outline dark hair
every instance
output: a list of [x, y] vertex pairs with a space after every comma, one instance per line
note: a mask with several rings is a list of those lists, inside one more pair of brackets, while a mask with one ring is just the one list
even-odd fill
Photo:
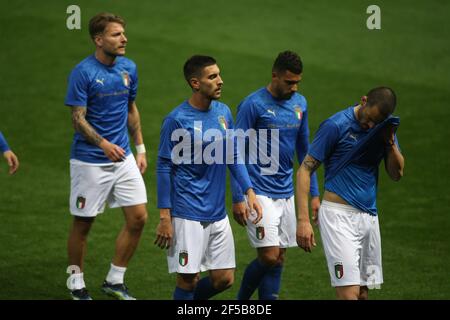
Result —
[[387, 87], [379, 87], [372, 89], [368, 92], [367, 97], [367, 104], [369, 107], [376, 106], [378, 107], [380, 112], [387, 117], [394, 112], [396, 105], [396, 96], [394, 92], [391, 88]]
[[290, 51], [285, 51], [280, 53], [279, 53], [273, 65], [272, 71], [275, 72], [282, 72], [289, 71], [295, 74], [301, 74], [303, 70], [303, 65], [301, 59], [297, 53]]
[[186, 80], [189, 84], [190, 86], [190, 79], [194, 77], [200, 77], [202, 72], [203, 68], [216, 64], [216, 60], [213, 57], [200, 55], [195, 55], [191, 57], [185, 62], [183, 69], [184, 73], [184, 76]]
[[93, 39], [98, 35], [102, 33], [103, 33], [106, 28], [107, 25], [112, 22], [118, 23], [125, 27], [125, 23], [124, 19], [119, 16], [116, 15], [111, 13], [104, 12], [96, 15], [90, 19], [89, 24], [89, 32], [92, 39]]

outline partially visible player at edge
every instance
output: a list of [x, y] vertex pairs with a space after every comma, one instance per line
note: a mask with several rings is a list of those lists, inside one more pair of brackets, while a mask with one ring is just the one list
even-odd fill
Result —
[[[84, 267], [83, 263], [86, 251], [88, 234], [97, 214], [102, 213], [107, 201], [110, 208], [121, 207], [125, 218], [125, 224], [117, 237], [115, 254], [108, 273], [102, 287], [102, 291], [118, 299], [127, 300], [134, 300], [124, 283], [124, 275], [129, 262], [138, 244], [147, 217], [146, 204], [147, 200], [146, 191], [142, 175], [148, 167], [141, 129], [139, 113], [135, 102], [138, 82], [136, 67], [134, 62], [124, 57], [127, 40], [125, 33], [125, 23], [122, 18], [110, 13], [100, 13], [92, 18], [89, 23], [89, 31], [96, 48], [95, 53], [78, 64], [70, 74], [65, 104], [71, 107], [72, 119], [75, 132], [72, 146], [70, 163], [71, 181], [70, 209], [74, 218], [68, 241], [69, 271], [73, 272], [69, 282], [72, 298], [78, 300], [90, 300], [83, 277]], [[133, 139], [137, 152], [136, 160], [130, 149], [128, 132]]]
[[[234, 179], [230, 180], [233, 192], [233, 211], [236, 221], [242, 225], [246, 225], [249, 240], [252, 246], [257, 249], [257, 257], [246, 268], [238, 295], [239, 300], [248, 300], [258, 287], [259, 300], [274, 300], [278, 298], [281, 282], [281, 277], [287, 247], [297, 247], [296, 240], [296, 219], [294, 195], [293, 173], [294, 153], [297, 157], [300, 164], [307, 153], [309, 142], [309, 133], [307, 103], [305, 97], [297, 92], [303, 73], [303, 64], [300, 57], [295, 52], [289, 51], [280, 52], [273, 64], [271, 83], [249, 95], [239, 104], [236, 120], [236, 128], [246, 131], [250, 129], [256, 130], [259, 142], [264, 143], [261, 138], [260, 130], [266, 130], [272, 132], [277, 129], [279, 136], [278, 141], [268, 140], [268, 151], [275, 147], [279, 147], [279, 168], [275, 173], [263, 175], [261, 162], [258, 158], [258, 164], [247, 164], [247, 168], [256, 193], [264, 213], [262, 220], [257, 225], [244, 223], [249, 213], [242, 191]], [[316, 176], [314, 173], [310, 189], [312, 210], [317, 211], [320, 205], [319, 194]]]
[[[224, 158], [211, 162], [201, 158], [206, 148], [217, 142], [221, 143], [234, 138], [227, 130], [233, 128], [232, 116], [228, 106], [217, 101], [220, 97], [223, 84], [219, 68], [214, 57], [195, 55], [188, 59], [184, 66], [185, 78], [192, 90], [191, 97], [173, 110], [164, 120], [161, 131], [158, 155], [158, 207], [160, 211], [160, 217], [155, 244], [162, 248], [168, 248], [167, 259], [170, 273], [177, 273], [176, 286], [173, 296], [174, 300], [208, 299], [230, 287], [234, 283], [235, 253], [233, 235], [225, 208], [226, 168], [228, 168], [248, 197], [249, 206], [257, 212], [256, 223], [261, 219], [261, 208], [256, 199], [245, 165], [238, 163], [237, 145], [229, 156], [224, 142]], [[183, 162], [174, 159], [174, 147], [180, 143], [186, 143], [191, 149], [190, 154], [183, 154]], [[213, 142], [206, 138], [205, 131], [220, 133], [222, 138]], [[181, 141], [172, 141], [175, 131], [184, 133]], [[201, 139], [201, 147], [197, 155], [194, 145], [196, 139]], [[204, 271], [209, 271], [209, 275], [199, 280], [199, 274]], [[230, 164], [225, 158], [234, 160]]]
[[10, 148], [7, 142], [2, 133], [1, 131], [0, 134], [0, 151], [3, 155], [6, 160], [9, 167], [9, 174], [11, 175], [15, 173], [18, 169], [19, 165], [19, 161], [17, 157], [14, 153]]
[[394, 112], [396, 104], [396, 96], [392, 89], [385, 87], [371, 89], [367, 96], [363, 96], [360, 103], [335, 114], [321, 124], [310, 147], [309, 151], [297, 173], [297, 197], [299, 217], [297, 233], [297, 244], [309, 253], [315, 245], [314, 233], [309, 219], [307, 195], [309, 188], [311, 174], [324, 162], [325, 166], [325, 190], [318, 216], [313, 214], [313, 220], [318, 223], [332, 285], [336, 290], [337, 299], [368, 299], [368, 291], [371, 287], [378, 288], [383, 282], [380, 233], [376, 201], [379, 163], [384, 159], [386, 171], [392, 180], [397, 181], [403, 176], [404, 158], [400, 152], [395, 132], [399, 122], [399, 118], [389, 116]]

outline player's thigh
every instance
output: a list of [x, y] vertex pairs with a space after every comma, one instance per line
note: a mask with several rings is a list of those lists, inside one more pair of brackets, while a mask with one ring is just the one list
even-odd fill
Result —
[[322, 242], [332, 285], [334, 287], [360, 285], [360, 272], [359, 268], [360, 256], [360, 247], [357, 230], [353, 230], [355, 223], [354, 219], [358, 218], [354, 213], [343, 210], [337, 206], [333, 206], [322, 204], [319, 210], [319, 225]]
[[133, 155], [129, 155], [123, 163], [118, 164], [115, 173], [115, 181], [113, 190], [108, 199], [110, 207], [128, 207], [147, 203], [146, 187], [142, 176], [137, 165]]
[[105, 202], [112, 188], [114, 181], [114, 175], [104, 166], [87, 165], [77, 161], [71, 161], [70, 166], [71, 183], [70, 202], [70, 210], [73, 215], [81, 217], [94, 217], [103, 211]]
[[251, 245], [255, 248], [276, 246], [280, 246], [279, 228], [280, 224], [280, 219], [283, 211], [283, 207], [282, 203], [265, 196], [257, 195], [258, 201], [262, 208], [262, 218], [255, 226], [251, 221], [247, 221], [247, 225], [246, 227], [249, 240]]
[[297, 222], [295, 210], [295, 203], [294, 196], [286, 199], [282, 199], [278, 200], [282, 203], [283, 208], [280, 220], [279, 230], [280, 248], [297, 247], [296, 236], [296, 230]]
[[364, 220], [363, 222], [366, 230], [366, 234], [362, 241], [361, 258], [361, 264], [360, 268], [361, 276], [361, 285], [368, 286], [370, 290], [371, 288], [379, 289], [383, 281], [382, 259], [381, 246], [381, 240], [378, 216], [369, 215], [368, 213], [363, 215]]
[[205, 238], [205, 230], [200, 222], [176, 217], [172, 218], [173, 235], [172, 244], [167, 253], [167, 258], [169, 270], [169, 273], [192, 274], [200, 273], [202, 258], [205, 253], [205, 248], [207, 241]]
[[231, 228], [228, 217], [227, 215], [221, 220], [209, 224], [208, 241], [204, 257], [202, 261], [202, 271], [222, 269], [232, 269], [236, 267], [235, 258], [235, 250], [233, 234]]

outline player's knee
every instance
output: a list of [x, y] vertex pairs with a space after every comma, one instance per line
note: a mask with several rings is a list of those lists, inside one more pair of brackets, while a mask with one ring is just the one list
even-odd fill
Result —
[[360, 290], [358, 299], [361, 300], [368, 300], [368, 288], [366, 287], [361, 287]]
[[223, 291], [229, 288], [233, 285], [234, 281], [234, 275], [232, 274], [228, 274], [218, 279], [214, 279], [212, 284], [215, 289], [219, 291]]
[[96, 218], [86, 217], [79, 217], [75, 216], [74, 219], [72, 232], [78, 235], [78, 236], [87, 237], [88, 234], [95, 219]]
[[337, 299], [342, 300], [358, 300], [359, 298], [360, 292], [359, 287], [353, 286], [349, 287], [337, 287], [336, 290]]
[[274, 254], [268, 253], [269, 254], [264, 254], [260, 256], [260, 260], [263, 265], [269, 267], [273, 267], [279, 264], [279, 256]]
[[147, 213], [148, 212], [144, 211], [139, 214], [134, 216], [128, 224], [129, 228], [133, 230], [134, 231], [141, 231], [144, 227], [147, 221], [148, 217]]
[[194, 290], [199, 280], [199, 275], [197, 274], [178, 274], [177, 279], [177, 283], [176, 281], [177, 286], [185, 290], [192, 291]]

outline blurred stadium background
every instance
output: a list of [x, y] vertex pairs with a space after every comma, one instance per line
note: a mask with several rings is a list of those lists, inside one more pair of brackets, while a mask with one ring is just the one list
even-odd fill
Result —
[[[66, 287], [66, 241], [71, 220], [68, 208], [69, 184], [69, 153], [73, 130], [68, 108], [64, 106], [67, 76], [73, 67], [94, 50], [87, 31], [88, 18], [101, 11], [113, 12], [126, 18], [128, 39], [127, 56], [137, 62], [140, 80], [137, 102], [140, 110], [149, 165], [145, 178], [148, 194], [149, 220], [139, 247], [126, 275], [126, 281], [132, 293], [140, 299], [171, 299], [176, 277], [168, 274], [165, 253], [153, 245], [157, 221], [155, 164], [161, 121], [168, 112], [189, 96], [190, 91], [182, 76], [182, 65], [188, 56], [198, 53], [212, 55], [218, 60], [225, 84], [222, 99], [235, 113], [238, 102], [249, 93], [269, 82], [271, 65], [278, 52], [289, 48], [301, 54], [305, 66], [300, 91], [308, 100], [311, 133], [315, 132], [323, 119], [355, 102], [372, 87], [382, 85], [392, 86], [398, 95], [398, 112], [402, 123], [397, 134], [406, 160], [405, 176], [400, 183], [391, 182], [383, 172], [380, 177], [378, 201], [381, 225], [385, 284], [382, 289], [370, 292], [373, 299], [450, 299], [450, 292], [449, 143], [450, 46], [448, 39], [448, 17], [450, 2], [441, 0], [385, 1], [358, 0], [350, 1], [249, 0], [235, 1], [168, 0], [136, 1], [1, 1], [0, 23], [1, 37], [0, 128], [21, 160], [21, 168], [15, 176], [9, 178], [5, 162], [0, 163], [0, 299], [69, 299]], [[334, 292], [330, 286], [320, 239], [312, 255], [295, 248], [288, 251], [280, 299], [334, 299]], [[93, 298], [104, 299], [100, 286], [108, 270], [116, 236], [123, 223], [122, 211], [110, 209], [98, 217], [90, 236], [84, 276]], [[233, 222], [237, 256], [236, 284], [216, 299], [235, 299], [245, 265], [256, 256], [248, 243], [245, 230]], [[82, 30], [66, 29], [66, 8], [72, 4], [80, 5]], [[375, 3], [381, 7], [381, 30], [368, 30], [366, 7]], [[232, 207], [229, 192], [226, 206]]]

